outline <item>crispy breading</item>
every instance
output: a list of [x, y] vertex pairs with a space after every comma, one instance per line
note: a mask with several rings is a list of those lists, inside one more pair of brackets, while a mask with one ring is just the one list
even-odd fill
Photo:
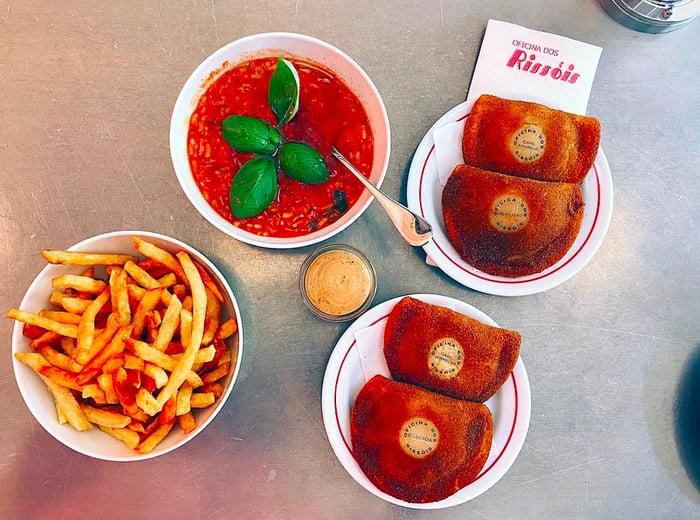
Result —
[[397, 498], [414, 503], [434, 502], [448, 497], [466, 486], [476, 478], [487, 460], [493, 437], [493, 421], [490, 410], [483, 404], [456, 400], [426, 390], [377, 375], [364, 385], [354, 402], [351, 418], [351, 434], [354, 457], [365, 474], [380, 490]]
[[484, 402], [494, 395], [510, 375], [519, 356], [521, 337], [518, 332], [488, 325], [468, 316], [444, 307], [427, 303], [411, 297], [404, 297], [394, 307], [390, 313], [385, 327], [384, 352], [388, 367], [394, 379], [412, 384], [456, 398], [478, 402]]

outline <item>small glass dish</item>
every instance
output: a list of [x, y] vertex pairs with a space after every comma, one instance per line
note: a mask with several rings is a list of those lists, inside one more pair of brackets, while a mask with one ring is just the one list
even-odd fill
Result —
[[342, 244], [329, 244], [316, 249], [307, 257], [301, 267], [299, 283], [302, 298], [307, 307], [319, 318], [334, 322], [348, 321], [362, 314], [370, 305], [376, 293], [376, 273], [369, 259], [362, 253], [353, 247]]

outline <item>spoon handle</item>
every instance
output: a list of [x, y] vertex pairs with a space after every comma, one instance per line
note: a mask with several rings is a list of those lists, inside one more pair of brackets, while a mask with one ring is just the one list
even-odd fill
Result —
[[367, 189], [383, 207], [399, 232], [408, 243], [414, 246], [421, 246], [426, 244], [430, 239], [432, 235], [432, 229], [430, 224], [426, 220], [412, 212], [411, 210], [384, 193], [375, 186], [345, 157], [333, 146], [331, 152]]

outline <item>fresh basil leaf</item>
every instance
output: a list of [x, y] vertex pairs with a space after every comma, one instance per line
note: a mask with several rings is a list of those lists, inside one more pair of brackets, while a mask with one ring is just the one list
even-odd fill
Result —
[[237, 218], [245, 218], [254, 216], [264, 211], [271, 203], [277, 191], [277, 174], [275, 162], [271, 159], [266, 157], [255, 157], [243, 165], [233, 179], [230, 190], [230, 204], [233, 215]]
[[224, 119], [222, 123], [222, 131], [224, 139], [235, 149], [242, 152], [270, 155], [275, 153], [281, 144], [282, 138], [278, 129], [256, 118], [240, 115], [234, 115]]
[[299, 105], [299, 96], [300, 84], [298, 74], [293, 64], [287, 60], [279, 57], [276, 68], [270, 80], [268, 95], [268, 101], [270, 106], [278, 121], [280, 127], [288, 122], [296, 115]]
[[282, 145], [279, 152], [279, 161], [281, 169], [289, 176], [299, 181], [311, 184], [319, 184], [328, 180], [330, 174], [324, 161], [318, 151], [311, 147], [301, 143], [289, 142]]

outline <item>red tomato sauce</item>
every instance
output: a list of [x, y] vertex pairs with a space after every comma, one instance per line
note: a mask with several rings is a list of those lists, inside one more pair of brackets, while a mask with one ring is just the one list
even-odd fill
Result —
[[300, 81], [299, 109], [294, 118], [281, 129], [285, 140], [305, 143], [315, 148], [325, 160], [331, 177], [325, 182], [317, 185], [301, 183], [278, 170], [278, 193], [270, 206], [258, 216], [241, 219], [232, 216], [229, 193], [232, 180], [242, 165], [255, 155], [235, 151], [222, 137], [222, 121], [229, 115], [243, 115], [256, 117], [274, 126], [278, 123], [268, 104], [268, 85], [277, 62], [277, 57], [250, 60], [226, 71], [208, 86], [190, 119], [188, 138], [188, 156], [194, 179], [204, 197], [216, 212], [235, 226], [260, 236], [279, 237], [302, 236], [331, 224], [343, 214], [334, 208], [334, 198], [341, 190], [349, 208], [356, 203], [364, 188], [330, 153], [333, 144], [356, 165], [366, 177], [372, 170], [374, 142], [368, 118], [360, 101], [341, 80], [329, 70], [319, 65], [295, 59], [289, 59], [297, 70]]

